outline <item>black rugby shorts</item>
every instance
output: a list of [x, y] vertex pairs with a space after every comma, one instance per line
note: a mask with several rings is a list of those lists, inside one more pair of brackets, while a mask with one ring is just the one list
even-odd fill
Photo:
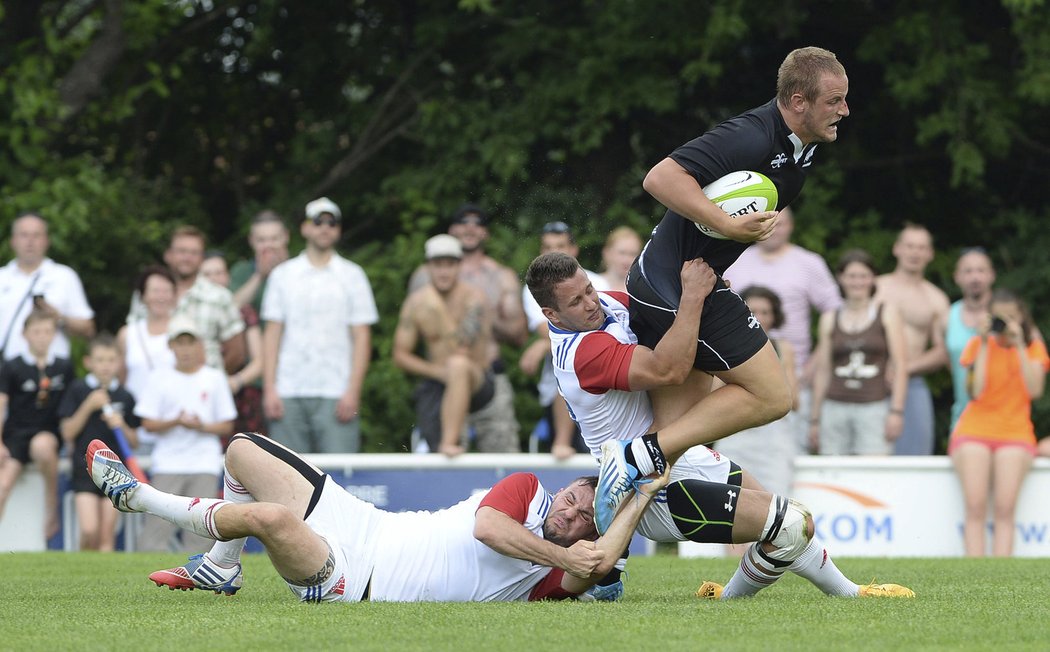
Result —
[[[748, 360], [764, 347], [768, 337], [741, 297], [726, 286], [720, 275], [711, 293], [704, 302], [694, 368], [711, 373], [736, 368]], [[640, 344], [653, 349], [674, 323], [677, 300], [673, 303], [658, 295], [641, 273], [636, 260], [629, 273], [627, 284], [631, 328], [638, 338]]]

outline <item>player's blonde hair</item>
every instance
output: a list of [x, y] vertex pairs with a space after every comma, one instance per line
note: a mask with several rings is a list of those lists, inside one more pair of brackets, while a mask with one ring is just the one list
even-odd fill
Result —
[[794, 94], [799, 93], [807, 100], [815, 100], [820, 91], [820, 82], [823, 75], [845, 76], [845, 69], [832, 52], [818, 47], [807, 47], [794, 50], [788, 54], [778, 70], [777, 83], [777, 99], [779, 103], [786, 106]]

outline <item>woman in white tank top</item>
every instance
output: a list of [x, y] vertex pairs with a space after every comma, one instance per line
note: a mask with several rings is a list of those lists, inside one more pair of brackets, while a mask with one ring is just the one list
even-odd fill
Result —
[[[159, 368], [173, 368], [175, 364], [174, 354], [169, 347], [167, 331], [170, 318], [176, 304], [175, 291], [175, 279], [167, 268], [159, 266], [150, 266], [143, 271], [136, 286], [147, 312], [146, 318], [132, 320], [119, 330], [117, 340], [124, 359], [124, 386], [136, 399], [140, 394], [151, 372]], [[147, 447], [151, 445], [154, 436], [140, 428], [140, 442]]]

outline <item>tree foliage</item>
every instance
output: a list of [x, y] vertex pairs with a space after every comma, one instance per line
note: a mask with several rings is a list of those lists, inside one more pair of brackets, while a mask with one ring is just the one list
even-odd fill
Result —
[[[171, 224], [198, 223], [235, 258], [248, 254], [243, 238], [250, 215], [268, 205], [297, 221], [305, 201], [327, 193], [347, 214], [343, 250], [370, 273], [382, 317], [375, 337], [376, 359], [366, 387], [366, 437], [374, 450], [402, 447], [411, 421], [407, 380], [389, 362], [389, 339], [408, 275], [420, 260], [423, 239], [443, 229], [449, 212], [467, 198], [484, 203], [495, 215], [491, 253], [520, 271], [535, 252], [538, 226], [556, 217], [576, 226], [586, 264], [594, 267], [605, 232], [624, 222], [646, 231], [663, 211], [639, 186], [646, 170], [678, 145], [723, 119], [772, 97], [778, 63], [794, 47], [817, 44], [835, 51], [850, 73], [852, 115], [842, 126], [840, 142], [825, 148], [797, 208], [799, 241], [831, 258], [852, 245], [868, 247], [887, 268], [893, 234], [905, 220], [928, 225], [941, 252], [931, 268], [933, 279], [952, 294], [951, 270], [958, 247], [981, 243], [992, 251], [1002, 283], [1025, 291], [1039, 319], [1050, 293], [1042, 252], [1049, 243], [1041, 182], [1050, 164], [1050, 127], [1042, 118], [1050, 99], [1050, 12], [1043, 0], [877, 2], [873, 0], [716, 0], [704, 3], [615, 0], [581, 2], [458, 0], [368, 2], [51, 0], [0, 4], [0, 101], [7, 119], [0, 122], [0, 186], [6, 222], [24, 210], [39, 210], [52, 220], [53, 257], [79, 269], [103, 327], [118, 328], [126, 309], [129, 283], [140, 266], [158, 257]], [[536, 411], [528, 393], [529, 380], [516, 375], [526, 430]]]

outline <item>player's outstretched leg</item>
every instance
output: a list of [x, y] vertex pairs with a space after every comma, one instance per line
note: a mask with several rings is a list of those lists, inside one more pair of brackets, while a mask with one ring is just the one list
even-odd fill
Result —
[[775, 583], [784, 572], [790, 571], [810, 581], [828, 595], [838, 597], [914, 597], [914, 592], [903, 586], [895, 584], [881, 584], [857, 585], [842, 574], [813, 530], [813, 522], [806, 507], [795, 501], [774, 495], [761, 537], [742, 556], [738, 570], [724, 587], [716, 582], [704, 582], [696, 592], [697, 597], [712, 599], [726, 599], [755, 595], [758, 591]]
[[182, 566], [157, 571], [149, 575], [149, 580], [154, 582], [158, 586], [167, 586], [171, 589], [190, 590], [197, 589], [213, 591], [217, 594], [233, 595], [241, 588], [243, 581], [243, 572], [240, 562], [230, 568], [225, 568], [212, 561], [206, 554], [197, 554], [189, 558], [189, 562]]
[[[155, 515], [206, 538], [223, 541], [215, 524], [215, 513], [231, 502], [212, 498], [186, 497], [161, 492], [150, 485], [137, 481], [117, 455], [99, 440], [92, 440], [86, 454], [87, 467], [94, 482], [111, 500], [117, 509], [124, 512], [140, 512]], [[204, 555], [195, 555], [186, 565], [153, 573], [150, 578], [154, 583], [184, 590], [197, 588], [232, 595], [241, 587], [243, 575], [240, 563], [224, 568]]]
[[230, 503], [221, 499], [178, 496], [160, 491], [148, 484], [137, 481], [118, 456], [101, 441], [96, 439], [89, 444], [86, 455], [88, 471], [96, 485], [109, 497], [117, 509], [124, 512], [140, 512], [152, 514], [203, 537], [223, 541], [216, 528], [214, 518], [217, 511]]

